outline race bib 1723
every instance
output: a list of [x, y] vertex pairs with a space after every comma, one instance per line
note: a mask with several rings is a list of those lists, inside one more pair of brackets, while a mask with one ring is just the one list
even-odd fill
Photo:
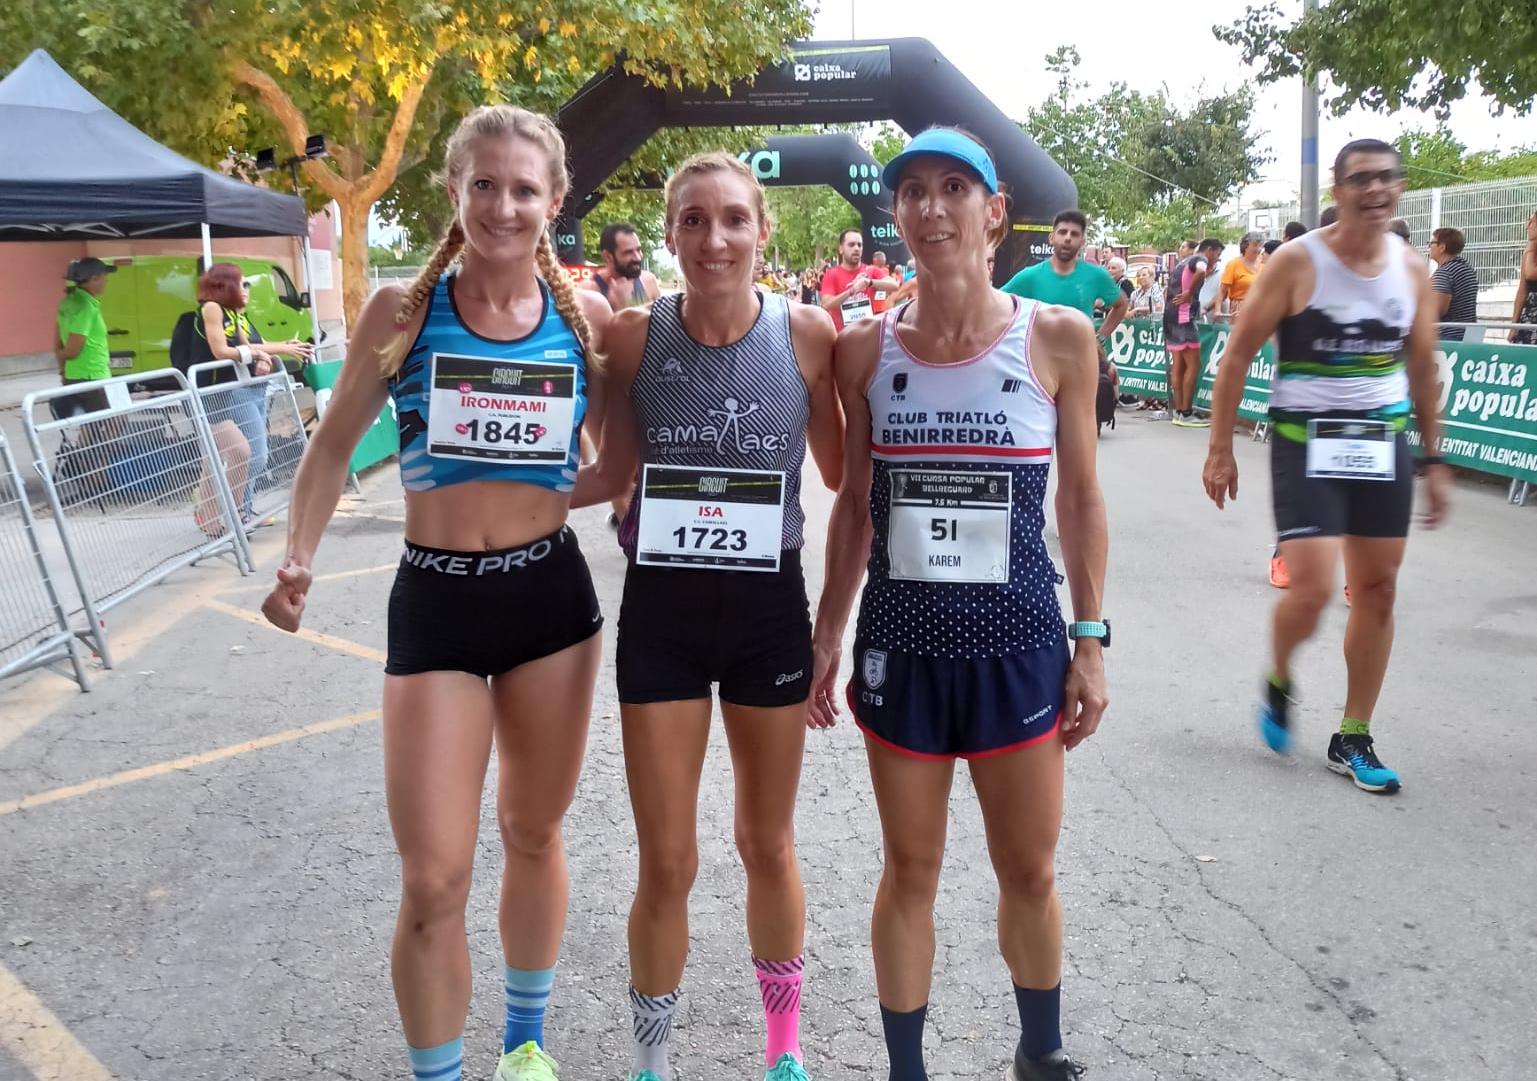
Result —
[[643, 565], [774, 572], [779, 568], [782, 541], [785, 482], [784, 472], [647, 465], [643, 468], [636, 562]]

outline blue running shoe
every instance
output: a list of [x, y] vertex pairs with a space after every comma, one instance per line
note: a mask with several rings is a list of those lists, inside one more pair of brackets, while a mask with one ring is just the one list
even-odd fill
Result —
[[764, 1081], [809, 1081], [808, 1076], [800, 1062], [787, 1052], [781, 1055], [775, 1064], [766, 1072]]
[[1396, 772], [1383, 765], [1374, 750], [1373, 741], [1370, 735], [1346, 735], [1336, 732], [1331, 738], [1327, 756], [1329, 769], [1339, 774], [1351, 776], [1356, 786], [1364, 791], [1389, 794], [1399, 791], [1401, 784]]
[[1264, 687], [1264, 698], [1259, 711], [1260, 732], [1265, 743], [1273, 752], [1286, 755], [1290, 751], [1292, 738], [1289, 726], [1289, 707], [1296, 701], [1291, 694], [1291, 686], [1283, 690], [1267, 677]]
[[644, 1070], [639, 1073], [630, 1076], [628, 1081], [661, 1081], [658, 1075], [649, 1070]]

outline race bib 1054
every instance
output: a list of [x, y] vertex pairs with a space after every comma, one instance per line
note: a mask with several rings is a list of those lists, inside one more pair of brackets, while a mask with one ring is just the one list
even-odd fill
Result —
[[1385, 421], [1346, 419], [1313, 419], [1308, 422], [1306, 457], [1306, 476], [1316, 478], [1392, 481], [1396, 475], [1396, 435], [1391, 424]]

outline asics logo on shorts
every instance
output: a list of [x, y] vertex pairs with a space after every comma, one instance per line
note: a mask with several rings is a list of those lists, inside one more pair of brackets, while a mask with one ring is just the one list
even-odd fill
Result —
[[804, 677], [804, 668], [788, 674], [781, 674], [775, 677], [775, 686], [779, 686], [799, 680]]
[[420, 548], [409, 543], [405, 545], [404, 562], [418, 569], [452, 576], [469, 577], [480, 577], [496, 573], [503, 573], [522, 568], [547, 558], [555, 547], [551, 539], [544, 538], [526, 547], [489, 553], [477, 556]]

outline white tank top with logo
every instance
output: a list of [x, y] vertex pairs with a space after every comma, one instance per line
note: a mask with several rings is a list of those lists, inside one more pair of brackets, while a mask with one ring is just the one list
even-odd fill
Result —
[[1029, 344], [1038, 302], [1015, 299], [1015, 317], [996, 341], [974, 359], [937, 365], [912, 356], [895, 332], [908, 304], [884, 314], [880, 358], [866, 392], [871, 414], [873, 470], [870, 497], [873, 537], [857, 632], [859, 648], [878, 648], [947, 659], [1018, 655], [1061, 641], [1064, 627], [1055, 589], [1055, 570], [1043, 540], [1044, 502], [1057, 425], [1056, 403], [1040, 384], [1031, 365]]
[[[702, 468], [784, 472], [782, 550], [798, 550], [803, 544], [804, 516], [800, 500], [800, 483], [810, 406], [808, 390], [795, 357], [790, 328], [790, 301], [782, 295], [759, 290], [760, 315], [740, 340], [725, 346], [704, 346], [689, 335], [681, 321], [682, 294], [667, 294], [652, 302], [646, 344], [630, 393], [640, 430], [643, 464]], [[639, 488], [620, 531], [620, 545], [634, 556], [642, 502]]]

